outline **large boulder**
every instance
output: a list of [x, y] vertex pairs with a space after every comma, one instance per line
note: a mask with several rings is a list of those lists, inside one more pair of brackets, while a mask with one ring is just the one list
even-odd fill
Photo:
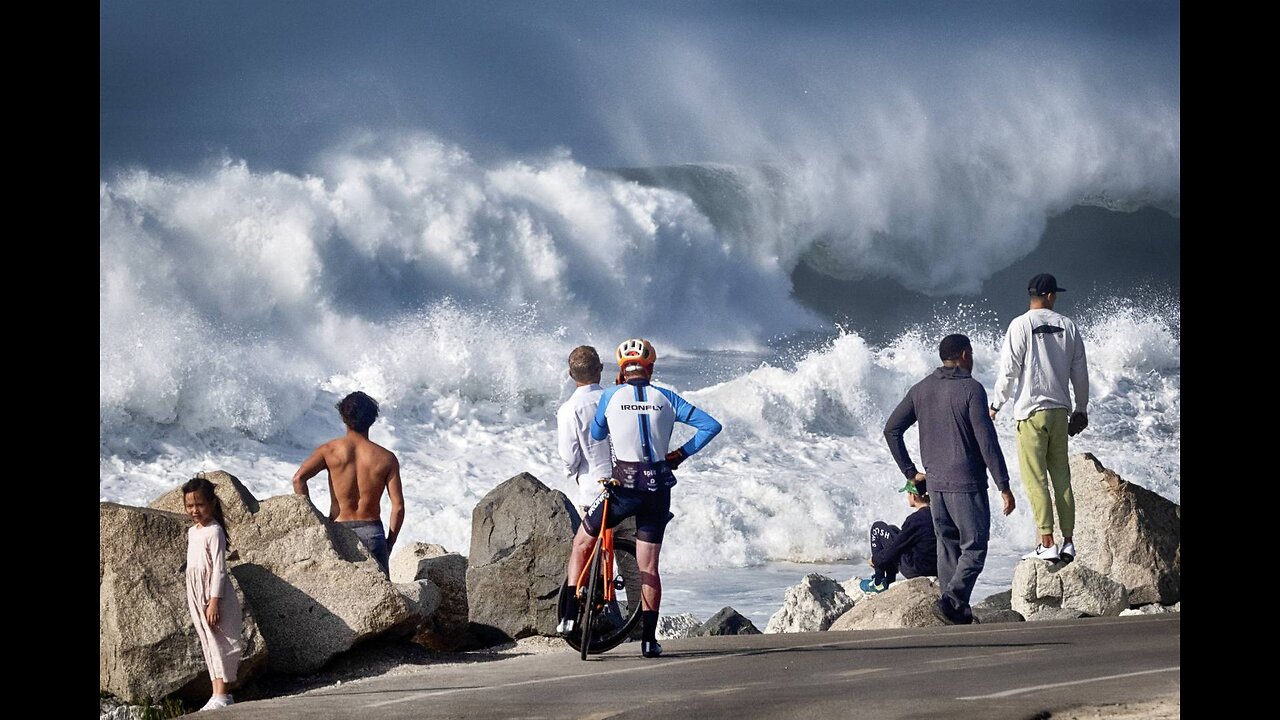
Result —
[[396, 549], [389, 561], [389, 575], [392, 582], [397, 583], [404, 583], [413, 582], [422, 578], [421, 565], [423, 561], [449, 554], [448, 550], [442, 545], [418, 542], [413, 542]]
[[833, 631], [940, 626], [946, 624], [934, 615], [934, 608], [941, 594], [936, 581], [929, 577], [919, 577], [911, 579], [895, 581], [882, 593], [868, 595], [834, 621], [828, 629]]
[[562, 492], [548, 488], [532, 475], [522, 473], [498, 485], [483, 498], [473, 511], [471, 541], [466, 572], [466, 592], [472, 629], [489, 642], [535, 635], [554, 635], [558, 620], [557, 605], [558, 593], [564, 582], [567, 561], [578, 516], [570, 501]]
[[398, 582], [429, 583], [437, 589], [438, 605], [415, 630], [414, 642], [437, 651], [451, 651], [470, 646], [473, 642], [469, 627], [469, 611], [466, 581], [467, 559], [459, 554], [447, 552], [441, 545], [415, 543], [397, 552], [391, 561], [392, 578]]
[[1105, 467], [1092, 454], [1071, 456], [1072, 488], [1076, 504], [1076, 526], [1073, 539], [1077, 549], [1076, 563], [1081, 563], [1125, 586], [1129, 592], [1129, 602], [1136, 604], [1171, 604], [1180, 600], [1180, 506], [1153, 492], [1124, 479]]
[[844, 590], [841, 584], [832, 579], [817, 573], [812, 573], [805, 576], [800, 583], [786, 590], [782, 607], [768, 621], [765, 633], [824, 631], [841, 615], [855, 604]]
[[[200, 642], [190, 616], [186, 597], [185, 566], [188, 528], [193, 524], [187, 516], [111, 503], [100, 503], [100, 688], [132, 703], [174, 695], [202, 703], [211, 690]], [[233, 575], [232, 581], [244, 612], [243, 633], [244, 647], [237, 680], [241, 682], [250, 677], [266, 657], [266, 647], [255, 619], [255, 608], [247, 600]]]
[[726, 606], [705, 622], [694, 632], [694, 636], [749, 635], [762, 634], [758, 628], [747, 618], [731, 607]]
[[240, 562], [231, 569], [258, 611], [258, 619], [270, 650], [269, 665], [275, 671], [294, 674], [312, 673], [355, 644], [386, 633], [411, 632], [421, 620], [422, 602], [410, 602], [382, 573], [380, 567], [353, 531], [322, 516], [304, 495], [285, 495], [263, 500], [247, 526], [233, 529], [233, 543], [240, 544]]
[[[198, 473], [197, 477], [203, 477], [215, 485], [215, 494], [222, 505], [228, 529], [250, 523], [251, 516], [259, 510], [259, 502], [238, 478], [224, 471], [218, 470]], [[148, 506], [152, 508], [185, 515], [184, 497], [180, 485], [158, 497]]]
[[1129, 606], [1127, 590], [1123, 585], [1080, 562], [1050, 564], [1039, 560], [1021, 560], [1015, 569], [1011, 592], [1011, 607], [1028, 621], [1061, 619], [1067, 615], [1064, 611], [1091, 616], [1117, 616]]

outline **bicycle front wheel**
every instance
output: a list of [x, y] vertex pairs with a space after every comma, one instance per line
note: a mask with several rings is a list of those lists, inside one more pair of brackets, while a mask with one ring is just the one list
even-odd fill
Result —
[[[587, 594], [580, 603], [577, 623], [590, 623], [590, 637], [584, 644], [582, 635], [576, 634], [565, 636], [566, 643], [579, 652], [586, 646], [586, 654], [598, 654], [609, 650], [629, 639], [636, 639], [641, 614], [641, 583], [633, 540], [614, 537], [615, 560], [614, 575], [615, 601], [605, 604], [602, 610], [589, 617], [587, 610], [591, 596]], [[561, 590], [558, 607], [558, 617], [562, 617], [567, 590], [566, 584]], [[600, 578], [599, 566], [591, 568], [591, 577]], [[601, 582], [597, 581], [597, 592], [603, 593]], [[584, 625], [579, 625], [584, 631], [588, 628]], [[598, 556], [593, 554], [593, 563]]]

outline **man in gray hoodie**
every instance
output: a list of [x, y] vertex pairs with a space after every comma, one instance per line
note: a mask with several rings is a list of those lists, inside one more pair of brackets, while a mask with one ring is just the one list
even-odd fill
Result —
[[[989, 540], [990, 506], [987, 491], [987, 473], [989, 469], [1003, 499], [1003, 514], [1011, 515], [1016, 503], [1009, 486], [1009, 474], [988, 409], [987, 395], [982, 385], [972, 378], [973, 352], [969, 338], [955, 333], [944, 338], [938, 347], [942, 366], [912, 387], [887, 420], [884, 433], [889, 449], [907, 480], [927, 480], [932, 503], [932, 515], [937, 541], [938, 580], [942, 593], [934, 614], [949, 624], [971, 624], [970, 596], [984, 565]], [[910, 456], [903, 439], [906, 429], [919, 422], [919, 443], [924, 472], [920, 472]]]

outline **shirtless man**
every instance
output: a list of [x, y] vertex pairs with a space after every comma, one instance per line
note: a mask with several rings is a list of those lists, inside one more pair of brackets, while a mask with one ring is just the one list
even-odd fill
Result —
[[[309, 497], [307, 481], [323, 470], [328, 470], [331, 502], [329, 520], [341, 523], [354, 531], [388, 576], [389, 556], [404, 520], [405, 511], [398, 460], [392, 452], [369, 440], [368, 431], [378, 415], [378, 403], [363, 392], [355, 391], [344, 398], [336, 406], [347, 428], [346, 434], [321, 445], [303, 462], [292, 479], [294, 493]], [[380, 505], [384, 487], [391, 499], [390, 533], [384, 535], [380, 514]]]

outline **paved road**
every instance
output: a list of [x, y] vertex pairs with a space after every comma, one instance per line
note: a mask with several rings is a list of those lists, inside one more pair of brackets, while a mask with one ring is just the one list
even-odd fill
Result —
[[1180, 695], [1180, 614], [1070, 621], [871, 631], [777, 634], [664, 641], [664, 657], [648, 661], [638, 656], [638, 644], [630, 643], [583, 663], [574, 652], [531, 655], [498, 662], [433, 666], [419, 674], [361, 681], [307, 695], [237, 704], [211, 717], [321, 720], [328, 718], [391, 719], [428, 718], [757, 718], [980, 718], [1020, 720], [1077, 706], [1144, 701]]

